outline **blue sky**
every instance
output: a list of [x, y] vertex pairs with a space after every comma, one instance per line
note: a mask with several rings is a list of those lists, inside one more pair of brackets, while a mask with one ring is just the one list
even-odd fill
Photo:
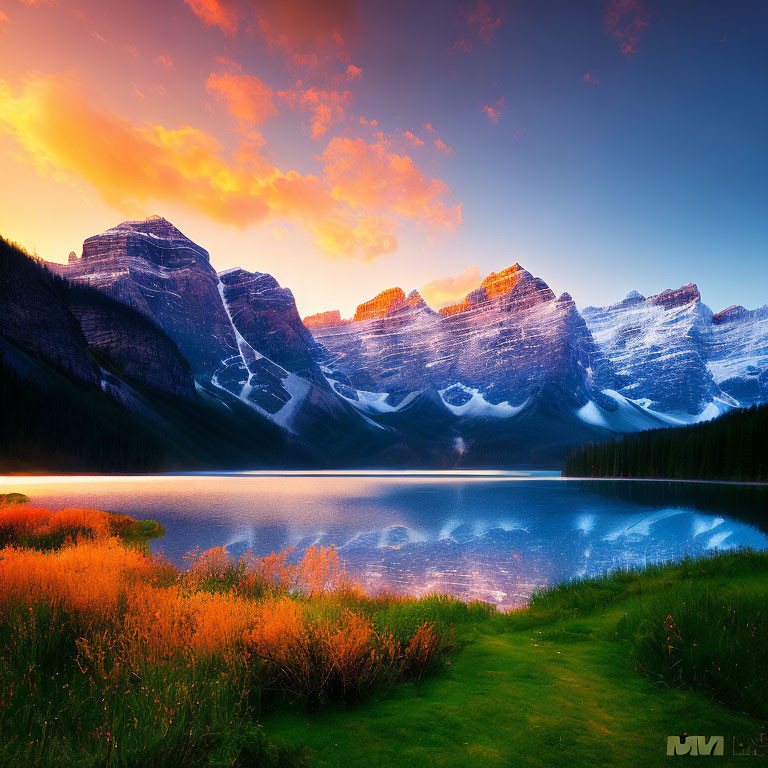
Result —
[[214, 266], [267, 271], [293, 290], [302, 314], [337, 308], [349, 316], [356, 304], [391, 286], [422, 289], [433, 304], [462, 294], [489, 272], [519, 262], [559, 292], [570, 291], [579, 305], [612, 303], [634, 288], [647, 295], [693, 280], [715, 312], [735, 302], [752, 308], [768, 301], [768, 3], [761, 1], [547, 0], [472, 0], [433, 2], [327, 0], [321, 7], [306, 0], [137, 0], [136, 5], [87, 0], [75, 6], [0, 0], [0, 159], [4, 168], [0, 232], [50, 259], [62, 260], [88, 236], [129, 218], [161, 213], [210, 251]]

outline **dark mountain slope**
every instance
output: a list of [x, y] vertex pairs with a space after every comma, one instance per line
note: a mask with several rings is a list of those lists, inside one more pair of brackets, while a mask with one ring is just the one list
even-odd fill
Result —
[[70, 284], [4, 240], [0, 239], [0, 419], [0, 467], [5, 471], [152, 471], [187, 468], [250, 466], [308, 460], [296, 446], [290, 447], [277, 427], [235, 399], [198, 394], [189, 365], [173, 342], [145, 316], [91, 288]]

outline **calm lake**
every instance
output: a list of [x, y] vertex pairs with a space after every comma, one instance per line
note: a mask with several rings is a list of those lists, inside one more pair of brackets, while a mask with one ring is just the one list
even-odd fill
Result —
[[159, 520], [168, 534], [151, 545], [180, 565], [187, 550], [225, 545], [234, 556], [251, 549], [257, 556], [295, 546], [298, 552], [311, 544], [336, 545], [351, 574], [370, 591], [385, 589], [417, 595], [432, 591], [448, 592], [465, 599], [479, 598], [506, 607], [522, 605], [534, 590], [566, 579], [736, 547], [768, 548], [768, 487], [637, 481], [586, 481], [561, 479], [557, 473], [494, 472], [418, 473], [237, 473], [147, 476], [0, 478], [0, 493], [25, 492], [35, 505], [55, 507], [93, 507]]

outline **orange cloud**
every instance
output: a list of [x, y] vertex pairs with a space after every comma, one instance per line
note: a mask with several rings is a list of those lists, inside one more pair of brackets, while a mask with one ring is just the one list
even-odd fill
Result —
[[610, 36], [620, 42], [621, 51], [628, 59], [638, 53], [638, 44], [641, 36], [649, 24], [651, 13], [644, 5], [642, 0], [610, 0], [604, 10], [603, 19], [606, 30]]
[[3, 26], [3, 25], [10, 24], [10, 20], [8, 16], [0, 10], [0, 28], [4, 27]]
[[254, 126], [262, 125], [268, 117], [276, 115], [277, 111], [273, 102], [273, 91], [256, 76], [241, 74], [226, 73], [219, 75], [211, 72], [206, 83], [206, 87], [209, 92], [225, 102], [228, 110], [238, 123], [239, 130], [246, 133]]
[[340, 220], [323, 220], [313, 226], [316, 247], [332, 257], [338, 254], [344, 254], [359, 261], [367, 262], [397, 250], [398, 242], [391, 229], [391, 225], [380, 217], [364, 217], [354, 227]]
[[478, 266], [469, 266], [459, 275], [437, 279], [430, 282], [419, 289], [422, 296], [430, 306], [437, 308], [463, 300], [466, 295], [481, 286], [482, 278]]
[[55, 6], [58, 5], [58, 0], [21, 0], [22, 3], [29, 6], [36, 7], [43, 5]]
[[171, 57], [166, 55], [160, 55], [154, 60], [157, 64], [164, 67], [168, 69], [174, 69], [174, 63]]
[[438, 132], [430, 122], [426, 122], [423, 126], [427, 132], [433, 135], [434, 137], [432, 141], [436, 148], [448, 155], [452, 156], [455, 155], [455, 150], [444, 142], [440, 137]]
[[251, 4], [265, 40], [271, 47], [279, 47], [291, 54], [338, 54], [356, 33], [357, 19], [357, 3], [353, 0], [325, 0], [319, 4], [316, 0], [260, 0]]
[[57, 174], [83, 181], [94, 188], [108, 204], [121, 208], [153, 200], [174, 200], [186, 203], [218, 220], [242, 226], [265, 217], [269, 210], [264, 194], [241, 196], [241, 190], [256, 188], [245, 172], [230, 166], [220, 156], [222, 147], [216, 140], [201, 131], [186, 126], [173, 130], [149, 124], [133, 124], [121, 117], [100, 111], [91, 106], [76, 83], [64, 77], [43, 77], [27, 82], [21, 95], [16, 96], [5, 83], [0, 83], [0, 127], [15, 136], [40, 171], [47, 172], [51, 169]]
[[0, 80], [0, 130], [14, 137], [39, 172], [90, 186], [111, 206], [135, 215], [136, 206], [152, 202], [182, 204], [225, 224], [243, 228], [275, 218], [290, 221], [314, 237], [316, 245], [327, 257], [369, 260], [398, 248], [394, 231], [399, 219], [413, 219], [453, 230], [460, 221], [460, 205], [448, 208], [444, 201], [450, 191], [441, 180], [425, 178], [409, 157], [394, 154], [382, 138], [376, 144], [334, 138], [320, 159], [325, 172], [320, 176], [281, 170], [262, 154], [260, 142], [246, 139], [230, 159], [213, 136], [189, 125], [171, 128], [149, 123], [134, 123], [120, 115], [97, 108], [79, 83], [70, 77], [37, 75], [28, 79], [19, 93]]
[[495, 124], [499, 123], [501, 115], [501, 111], [504, 107], [504, 96], [502, 95], [497, 101], [492, 104], [483, 105], [481, 109], [485, 113], [489, 120]]
[[409, 140], [414, 146], [420, 147], [425, 145], [425, 142], [409, 130], [401, 134], [405, 138]]
[[191, 9], [203, 22], [207, 26], [217, 26], [225, 33], [232, 36], [237, 32], [239, 21], [237, 8], [235, 4], [225, 0], [184, 0]]
[[316, 139], [325, 134], [331, 126], [344, 121], [346, 117], [346, 107], [353, 103], [354, 99], [351, 92], [347, 90], [341, 92], [333, 90], [325, 90], [314, 87], [304, 90], [299, 80], [292, 89], [278, 92], [279, 97], [294, 109], [298, 108], [311, 113], [311, 136]]
[[360, 124], [365, 126], [376, 127], [378, 126], [378, 122], [376, 119], [368, 120], [363, 116], [360, 116], [359, 120]]
[[386, 137], [380, 137], [371, 144], [361, 139], [334, 137], [320, 158], [334, 198], [368, 211], [391, 210], [406, 218], [419, 220], [435, 228], [445, 227], [453, 232], [461, 222], [461, 205], [447, 206], [444, 199], [449, 195], [449, 189], [443, 181], [435, 178], [429, 179], [424, 176], [408, 155], [401, 155], [392, 151], [391, 143]]
[[242, 66], [228, 57], [221, 55], [215, 57], [215, 61], [223, 66], [230, 71], [239, 73], [242, 72]]
[[208, 26], [217, 26], [228, 35], [235, 35], [243, 23], [252, 24], [260, 33], [269, 47], [281, 49], [297, 65], [315, 68], [327, 57], [345, 58], [345, 46], [357, 35], [357, 3], [353, 0], [263, 0], [184, 0], [193, 12]]
[[359, 67], [352, 64], [349, 64], [345, 72], [345, 78], [349, 81], [356, 81], [362, 79], [363, 70]]

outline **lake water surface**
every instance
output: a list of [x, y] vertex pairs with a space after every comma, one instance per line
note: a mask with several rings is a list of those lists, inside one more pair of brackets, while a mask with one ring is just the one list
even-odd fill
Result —
[[34, 504], [53, 507], [93, 507], [159, 520], [168, 534], [151, 545], [179, 564], [187, 550], [224, 545], [235, 555], [250, 550], [260, 556], [295, 545], [298, 552], [311, 544], [336, 545], [351, 574], [370, 591], [386, 589], [418, 595], [433, 591], [449, 592], [464, 599], [484, 599], [505, 608], [523, 604], [534, 590], [566, 579], [736, 547], [768, 548], [768, 491], [765, 487], [694, 483], [563, 480], [555, 473], [488, 472], [432, 473], [239, 473], [148, 476], [0, 478], [0, 493], [25, 492]]

